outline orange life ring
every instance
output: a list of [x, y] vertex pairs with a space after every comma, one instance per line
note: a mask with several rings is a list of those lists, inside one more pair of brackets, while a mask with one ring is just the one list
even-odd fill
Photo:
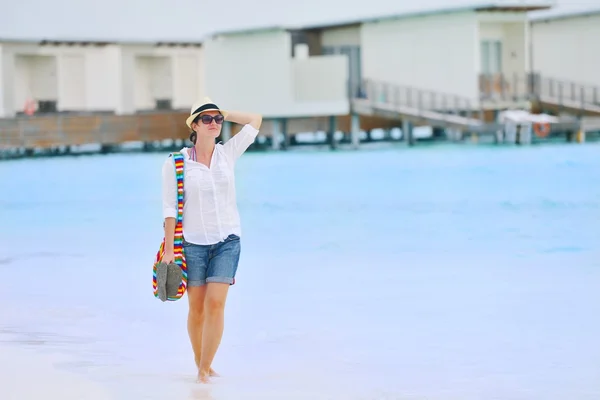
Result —
[[533, 128], [535, 133], [537, 137], [543, 138], [548, 136], [550, 132], [551, 128], [549, 123], [534, 123]]

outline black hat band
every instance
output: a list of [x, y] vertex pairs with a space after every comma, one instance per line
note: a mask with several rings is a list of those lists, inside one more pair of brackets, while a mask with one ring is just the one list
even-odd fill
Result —
[[220, 111], [219, 107], [212, 103], [207, 103], [209, 104], [205, 104], [196, 109], [192, 114], [196, 114], [209, 109], [215, 109]]

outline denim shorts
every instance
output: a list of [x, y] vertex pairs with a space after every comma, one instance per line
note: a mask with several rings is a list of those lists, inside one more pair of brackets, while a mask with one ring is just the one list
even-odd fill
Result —
[[234, 284], [240, 255], [240, 237], [236, 235], [231, 234], [223, 241], [210, 245], [202, 245], [190, 243], [184, 240], [183, 243], [183, 248], [186, 259], [188, 279], [187, 286], [201, 286], [207, 283], [215, 282], [220, 283]]

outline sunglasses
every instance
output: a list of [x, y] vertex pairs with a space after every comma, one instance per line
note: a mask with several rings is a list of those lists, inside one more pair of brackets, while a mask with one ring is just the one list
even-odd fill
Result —
[[195, 120], [197, 121], [198, 120], [202, 121], [203, 124], [207, 125], [211, 124], [213, 120], [218, 124], [222, 124], [224, 121], [224, 116], [220, 114], [212, 116], [213, 115], [204, 115], [200, 116]]

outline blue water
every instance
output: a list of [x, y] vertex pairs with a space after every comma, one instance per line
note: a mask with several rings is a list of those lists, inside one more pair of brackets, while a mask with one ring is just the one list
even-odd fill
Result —
[[525, 147], [445, 146], [328, 151], [246, 153], [237, 165], [238, 200], [243, 226], [242, 258], [236, 284], [231, 290], [227, 305], [225, 334], [214, 366], [223, 376], [208, 389], [194, 383], [195, 372], [186, 330], [187, 300], [163, 304], [151, 296], [151, 263], [161, 239], [160, 169], [165, 154], [127, 154], [19, 160], [0, 163], [0, 339], [14, 346], [27, 346], [69, 358], [57, 366], [99, 382], [118, 399], [166, 398], [191, 399], [464, 399], [600, 399], [600, 145], [568, 145]]

